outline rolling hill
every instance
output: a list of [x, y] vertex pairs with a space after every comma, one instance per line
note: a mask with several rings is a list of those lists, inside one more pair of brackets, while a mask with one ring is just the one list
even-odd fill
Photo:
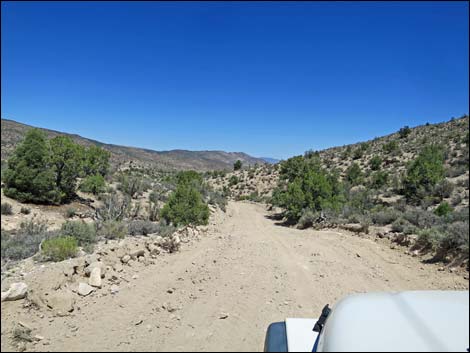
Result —
[[[75, 142], [85, 146], [97, 145], [111, 152], [112, 156], [112, 164], [120, 166], [130, 164], [159, 169], [164, 170], [177, 170], [192, 169], [202, 171], [213, 170], [232, 169], [233, 163], [237, 160], [241, 160], [244, 165], [265, 164], [265, 160], [251, 156], [245, 153], [239, 152], [211, 151], [194, 151], [182, 150], [156, 151], [148, 149], [108, 144], [73, 134], [40, 128], [50, 138], [60, 135], [70, 136]], [[26, 132], [34, 126], [24, 124], [11, 120], [1, 118], [1, 160], [4, 161], [9, 157], [15, 148], [22, 140]]]

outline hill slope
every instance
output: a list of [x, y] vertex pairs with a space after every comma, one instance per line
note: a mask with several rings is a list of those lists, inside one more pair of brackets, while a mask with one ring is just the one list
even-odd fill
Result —
[[[193, 169], [202, 171], [209, 170], [231, 169], [235, 160], [241, 160], [244, 165], [264, 164], [266, 162], [262, 159], [253, 157], [241, 152], [207, 151], [191, 151], [183, 150], [157, 151], [146, 149], [108, 144], [82, 137], [78, 135], [40, 128], [49, 138], [61, 135], [70, 136], [75, 142], [85, 146], [97, 145], [111, 152], [113, 165], [124, 165], [130, 163], [144, 167], [153, 167], [164, 170], [174, 170]], [[3, 161], [7, 159], [19, 142], [21, 142], [25, 134], [33, 126], [31, 126], [7, 119], [1, 119], [1, 160]]]

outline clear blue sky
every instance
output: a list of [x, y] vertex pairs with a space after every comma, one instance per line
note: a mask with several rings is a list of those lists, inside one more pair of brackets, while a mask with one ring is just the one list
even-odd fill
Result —
[[284, 158], [312, 149], [318, 149], [365, 140], [396, 131], [401, 127], [444, 121], [468, 113], [469, 97], [469, 8], [467, 2], [376, 3], [372, 2], [297, 3], [287, 2], [230, 3], [74, 2], [67, 3], [49, 2], [2, 2], [2, 97], [2, 117], [34, 125], [78, 134], [105, 142], [163, 150], [175, 149], [243, 151], [256, 156]]

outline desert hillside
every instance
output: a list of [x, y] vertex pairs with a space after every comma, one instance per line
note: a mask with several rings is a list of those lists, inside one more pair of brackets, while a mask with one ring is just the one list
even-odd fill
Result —
[[[230, 169], [235, 161], [239, 160], [248, 165], [263, 164], [266, 162], [262, 159], [253, 157], [241, 152], [207, 151], [191, 151], [183, 150], [157, 151], [146, 149], [108, 144], [82, 137], [78, 135], [41, 128], [49, 137], [62, 136], [70, 136], [75, 142], [85, 146], [97, 145], [111, 152], [113, 164], [117, 167], [126, 167], [131, 165], [162, 170], [183, 170], [192, 169], [201, 171], [219, 169]], [[1, 156], [2, 164], [11, 154], [14, 149], [23, 139], [26, 132], [33, 127], [8, 119], [1, 119]]]

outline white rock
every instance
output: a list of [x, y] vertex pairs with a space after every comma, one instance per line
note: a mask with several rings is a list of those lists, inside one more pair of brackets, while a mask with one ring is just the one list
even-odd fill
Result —
[[101, 275], [101, 269], [98, 267], [96, 267], [92, 269], [89, 280], [89, 284], [94, 287], [101, 288], [102, 284]]
[[106, 271], [106, 267], [104, 263], [99, 261], [95, 261], [85, 268], [85, 274], [88, 276], [90, 276], [94, 268], [99, 268], [100, 270], [101, 279], [102, 277], [103, 279]]
[[131, 258], [129, 255], [126, 255], [122, 257], [121, 260], [122, 263], [128, 263]]
[[117, 294], [119, 291], [120, 290], [118, 286], [116, 285], [112, 285], [110, 288], [111, 295], [112, 294]]
[[13, 301], [25, 298], [27, 294], [28, 288], [28, 286], [23, 282], [19, 282], [17, 283], [12, 283], [9, 288], [8, 291], [4, 292], [1, 293], [1, 301]]
[[94, 288], [87, 284], [82, 282], [80, 282], [78, 288], [78, 294], [82, 296], [86, 296], [93, 292]]

